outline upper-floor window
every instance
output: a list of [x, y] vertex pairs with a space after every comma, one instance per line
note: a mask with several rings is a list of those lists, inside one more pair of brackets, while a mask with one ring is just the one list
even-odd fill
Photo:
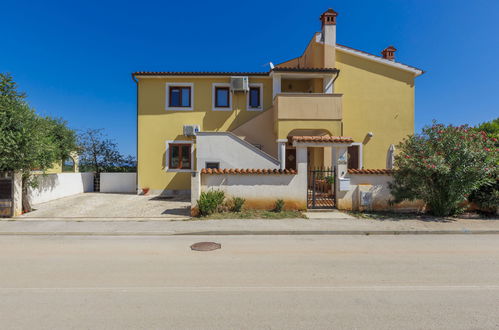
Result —
[[182, 86], [177, 87], [171, 86], [169, 90], [170, 97], [169, 100], [169, 106], [172, 107], [190, 107], [191, 105], [190, 103], [191, 89], [189, 86], [181, 87]]
[[251, 111], [259, 110], [263, 110], [262, 84], [250, 84], [250, 88], [248, 93], [247, 96], [247, 109]]
[[215, 107], [217, 107], [222, 108], [222, 107], [226, 108], [230, 107], [230, 91], [229, 87], [216, 87], [215, 90]]
[[213, 83], [213, 100], [212, 104], [213, 106], [213, 110], [222, 110], [228, 111], [232, 110], [232, 94], [230, 90], [230, 84], [222, 83]]
[[167, 95], [166, 110], [193, 110], [193, 83], [167, 83]]

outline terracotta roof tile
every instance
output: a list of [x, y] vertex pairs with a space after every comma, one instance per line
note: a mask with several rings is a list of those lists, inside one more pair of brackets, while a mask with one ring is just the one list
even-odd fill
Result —
[[132, 76], [268, 76], [270, 72], [226, 72], [216, 71], [212, 72], [204, 71], [182, 72], [176, 71], [162, 71], [158, 72], [142, 71], [134, 72], [133, 71]]
[[338, 136], [322, 135], [324, 136], [291, 136], [291, 142], [306, 142], [321, 143], [325, 142], [340, 143], [351, 143], [355, 141], [353, 139], [349, 137]]
[[384, 175], [388, 174], [388, 175], [393, 173], [393, 170], [391, 169], [348, 169], [348, 173], [351, 174], [375, 174]]
[[306, 72], [313, 73], [317, 72], [324, 73], [335, 73], [339, 71], [338, 69], [334, 68], [317, 68], [297, 67], [275, 67], [271, 70], [277, 72]]
[[223, 169], [211, 169], [203, 168], [201, 171], [202, 174], [263, 174], [261, 175], [270, 174], [279, 174], [292, 175], [297, 174], [297, 170], [287, 169], [283, 170], [277, 169], [241, 169], [237, 168]]

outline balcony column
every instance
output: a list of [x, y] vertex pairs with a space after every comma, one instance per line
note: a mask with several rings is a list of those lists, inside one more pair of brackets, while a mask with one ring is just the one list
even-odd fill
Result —
[[278, 157], [280, 164], [280, 169], [283, 170], [285, 169], [286, 157], [286, 143], [289, 141], [286, 139], [279, 139], [275, 141], [278, 143]]
[[333, 94], [333, 82], [334, 80], [333, 75], [329, 75], [323, 78], [323, 92], [326, 94]]
[[281, 75], [279, 75], [273, 74], [273, 102], [276, 96], [276, 95], [281, 93]]

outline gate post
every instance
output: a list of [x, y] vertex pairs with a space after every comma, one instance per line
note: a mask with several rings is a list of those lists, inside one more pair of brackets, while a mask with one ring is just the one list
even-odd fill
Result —
[[21, 215], [22, 213], [22, 173], [20, 172], [15, 172], [13, 173], [12, 184], [12, 217], [16, 217]]

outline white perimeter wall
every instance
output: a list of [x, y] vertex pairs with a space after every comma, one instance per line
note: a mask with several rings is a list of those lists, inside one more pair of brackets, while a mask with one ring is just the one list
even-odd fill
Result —
[[137, 191], [136, 173], [100, 173], [100, 192], [107, 193], [136, 193]]
[[273, 174], [269, 175], [235, 174], [201, 174], [201, 191], [208, 191], [212, 189], [221, 190], [225, 192], [227, 197], [241, 197], [246, 199], [245, 206], [249, 208], [264, 209], [271, 209], [277, 199], [282, 199], [286, 202], [285, 207], [291, 209], [306, 209], [307, 189], [306, 173], [300, 173], [296, 175]]
[[94, 173], [58, 173], [56, 174], [35, 174], [36, 179], [38, 182], [38, 188], [28, 188], [29, 197], [32, 204], [36, 204], [50, 201], [56, 199], [81, 193], [93, 191], [93, 181]]
[[[389, 184], [393, 178], [391, 175], [369, 174], [348, 174], [344, 177], [350, 179], [350, 190], [343, 192], [337, 192], [338, 203], [340, 209], [357, 210], [400, 211], [413, 211], [420, 210], [424, 206], [420, 201], [408, 202], [404, 202], [394, 205], [390, 205], [389, 201], [393, 198], [390, 191]], [[361, 192], [372, 193], [371, 205], [361, 205], [360, 196]]]

